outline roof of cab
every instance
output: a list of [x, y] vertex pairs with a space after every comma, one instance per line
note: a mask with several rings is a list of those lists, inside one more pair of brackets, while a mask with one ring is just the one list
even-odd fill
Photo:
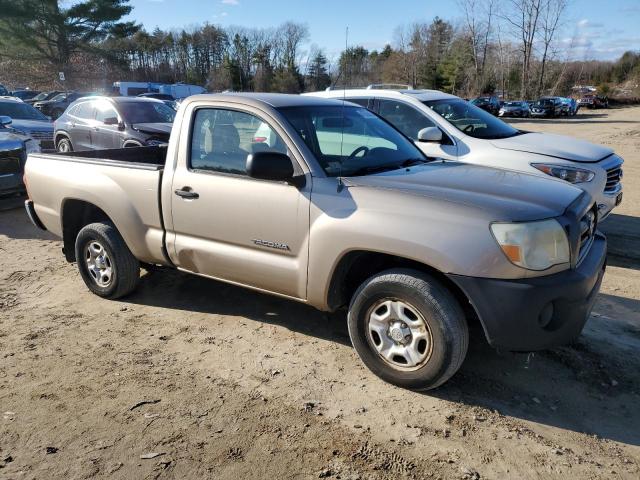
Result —
[[186, 98], [185, 101], [218, 100], [223, 100], [240, 103], [255, 103], [266, 104], [274, 108], [306, 106], [321, 106], [342, 105], [341, 101], [317, 97], [292, 94], [266, 93], [242, 92], [229, 92], [231, 93], [205, 94], [194, 95]]

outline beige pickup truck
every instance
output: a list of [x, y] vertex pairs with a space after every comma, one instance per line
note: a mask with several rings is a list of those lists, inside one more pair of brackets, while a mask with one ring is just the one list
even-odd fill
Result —
[[184, 101], [177, 115], [168, 147], [147, 147], [116, 150], [28, 155], [25, 177], [29, 198], [25, 207], [34, 224], [63, 238], [66, 260], [76, 262], [86, 286], [100, 297], [119, 298], [132, 292], [140, 280], [140, 268], [161, 265], [297, 300], [329, 312], [345, 307], [351, 340], [362, 361], [378, 376], [397, 385], [417, 389], [435, 388], [456, 372], [464, 360], [469, 340], [468, 325], [479, 322], [490, 345], [504, 350], [531, 351], [570, 341], [580, 334], [600, 285], [605, 266], [606, 240], [597, 230], [596, 208], [589, 194], [564, 182], [478, 166], [427, 158], [408, 138], [368, 109], [337, 100], [276, 94], [225, 94], [193, 96]]

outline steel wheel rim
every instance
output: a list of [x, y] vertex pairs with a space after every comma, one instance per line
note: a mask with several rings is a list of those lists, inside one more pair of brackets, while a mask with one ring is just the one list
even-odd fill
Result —
[[93, 240], [86, 245], [85, 252], [85, 259], [88, 272], [93, 281], [100, 287], [104, 288], [109, 287], [113, 279], [113, 265], [108, 253], [104, 247], [100, 242]]
[[431, 356], [433, 343], [432, 335], [424, 316], [412, 305], [405, 301], [392, 298], [386, 298], [377, 301], [367, 312], [366, 331], [367, 340], [372, 348], [384, 362], [393, 368], [400, 371], [414, 371], [424, 366], [429, 360]]
[[69, 147], [67, 142], [63, 140], [64, 141], [60, 141], [58, 147], [58, 151], [64, 153], [69, 151]]

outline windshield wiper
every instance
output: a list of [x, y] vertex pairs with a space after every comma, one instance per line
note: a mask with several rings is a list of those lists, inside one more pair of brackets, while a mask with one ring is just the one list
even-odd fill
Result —
[[434, 161], [434, 159], [426, 158], [409, 158], [411, 159], [404, 160], [399, 166], [403, 168], [404, 168]]

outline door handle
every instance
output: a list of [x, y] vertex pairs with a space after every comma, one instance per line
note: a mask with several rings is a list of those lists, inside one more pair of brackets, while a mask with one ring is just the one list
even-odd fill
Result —
[[181, 189], [176, 189], [174, 192], [176, 195], [186, 199], [197, 199], [199, 198], [199, 194], [193, 191], [192, 191], [190, 187], [184, 187]]

